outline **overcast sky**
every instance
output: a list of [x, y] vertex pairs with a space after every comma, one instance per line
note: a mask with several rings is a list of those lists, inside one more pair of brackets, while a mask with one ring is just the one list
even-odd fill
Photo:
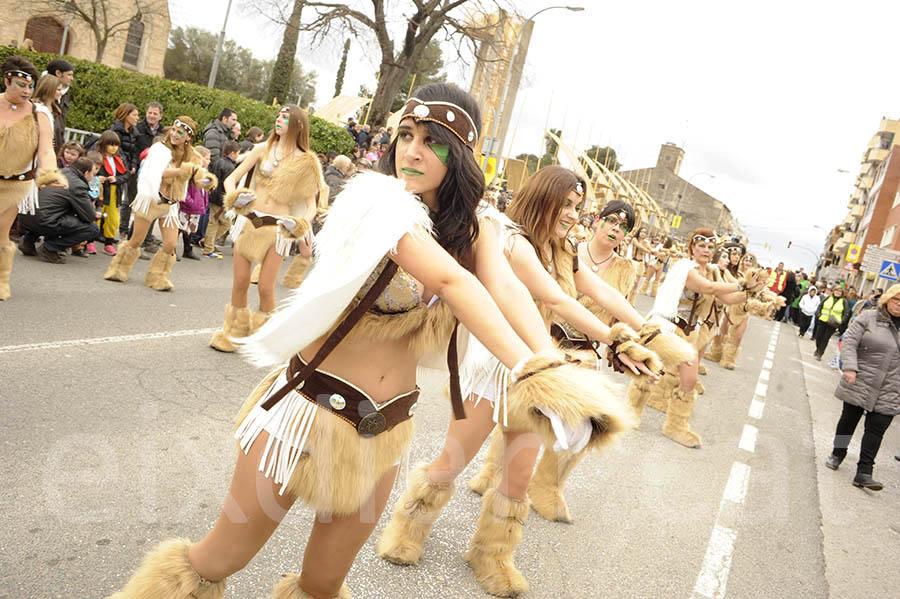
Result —
[[[548, 112], [550, 127], [563, 128], [565, 141], [580, 148], [597, 143], [615, 147], [626, 169], [653, 166], [661, 143], [674, 142], [686, 150], [681, 175], [728, 205], [737, 217], [762, 263], [779, 260], [809, 269], [822, 248], [825, 232], [843, 219], [861, 157], [882, 116], [900, 119], [900, 80], [894, 67], [896, 52], [892, 28], [900, 19], [900, 2], [884, 0], [856, 1], [758, 0], [754, 2], [628, 0], [624, 1], [570, 0], [585, 12], [549, 11], [537, 17], [522, 87], [512, 120], [517, 125], [512, 151], [537, 153]], [[280, 30], [242, 7], [245, 0], [236, 0], [226, 35], [263, 58], [275, 58], [281, 38]], [[317, 104], [325, 104], [332, 94], [343, 39], [337, 38], [313, 48], [301, 37], [298, 55], [306, 68], [319, 72]], [[227, 0], [170, 0], [172, 23], [221, 30]], [[343, 90], [355, 93], [362, 83], [373, 89], [379, 58], [374, 48], [353, 43]], [[448, 66], [448, 78], [466, 88], [471, 82], [471, 68], [458, 63]], [[556, 2], [548, 0], [517, 0], [515, 4], [525, 16]], [[387, 19], [402, 24], [412, 2], [395, 0]]]

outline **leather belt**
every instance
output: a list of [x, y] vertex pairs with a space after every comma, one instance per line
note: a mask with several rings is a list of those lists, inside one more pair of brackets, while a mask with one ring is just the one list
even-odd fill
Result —
[[159, 196], [159, 204], [170, 204], [168, 205], [179, 203], [175, 200], [164, 196], [160, 191]]
[[[412, 417], [420, 394], [418, 389], [398, 397], [378, 409], [373, 401], [358, 389], [336, 377], [319, 371], [315, 371], [295, 388], [305, 398], [354, 426], [360, 436], [371, 437], [389, 430]], [[288, 380], [297, 375], [306, 365], [296, 354], [290, 361], [287, 374]]]
[[33, 169], [27, 172], [15, 175], [0, 175], [0, 180], [13, 181], [23, 181], [34, 180], [36, 177], [37, 169]]
[[278, 218], [269, 215], [261, 216], [254, 212], [250, 212], [247, 216], [248, 220], [252, 223], [255, 228], [259, 228], [267, 226], [274, 226], [278, 224]]

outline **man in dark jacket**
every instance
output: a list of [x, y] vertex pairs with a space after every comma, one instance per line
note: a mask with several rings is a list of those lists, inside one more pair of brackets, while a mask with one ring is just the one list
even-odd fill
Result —
[[145, 118], [137, 123], [134, 132], [136, 151], [139, 162], [141, 153], [152, 145], [154, 138], [160, 134], [162, 130], [161, 120], [163, 111], [162, 105], [156, 102], [150, 102], [147, 106]]
[[74, 79], [74, 66], [68, 61], [62, 58], [56, 58], [47, 63], [47, 73], [56, 76], [61, 82], [63, 86], [63, 92], [58, 102], [61, 112], [63, 130], [65, 127], [67, 113], [71, 104], [71, 97], [70, 88]]
[[338, 155], [326, 169], [324, 175], [325, 182], [329, 187], [329, 206], [333, 201], [343, 188], [348, 178], [353, 174], [355, 167], [350, 159], [346, 156], [342, 155]]
[[224, 155], [217, 160], [211, 163], [210, 170], [218, 179], [218, 187], [209, 194], [209, 220], [203, 242], [203, 249], [204, 255], [214, 258], [222, 258], [222, 254], [215, 249], [215, 240], [230, 228], [231, 223], [225, 216], [225, 210], [223, 205], [225, 193], [224, 183], [227, 178], [236, 168], [236, 160], [240, 151], [240, 144], [235, 141], [227, 141], [223, 147]]
[[[99, 166], [86, 157], [80, 157], [71, 166], [62, 170], [68, 181], [69, 188], [46, 187], [39, 190], [39, 208], [35, 215], [19, 215], [19, 222], [26, 230], [19, 247], [23, 254], [32, 256], [39, 254], [49, 262], [59, 264], [67, 262], [62, 254], [69, 248], [98, 237], [100, 232], [95, 222], [97, 217], [89, 193], [88, 181], [96, 175]], [[42, 235], [45, 239], [40, 248], [35, 248], [35, 240]]]
[[221, 156], [224, 144], [228, 141], [233, 140], [232, 130], [237, 120], [237, 113], [233, 110], [226, 107], [220, 113], [218, 120], [214, 120], [207, 124], [203, 131], [203, 145], [210, 150], [210, 158], [212, 163]]

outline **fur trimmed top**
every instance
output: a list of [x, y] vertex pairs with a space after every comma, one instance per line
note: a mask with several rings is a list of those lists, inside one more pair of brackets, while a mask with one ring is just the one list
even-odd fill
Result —
[[251, 183], [251, 188], [255, 188], [258, 183], [264, 183], [269, 193], [269, 197], [276, 203], [290, 207], [301, 205], [310, 197], [328, 197], [328, 187], [322, 174], [321, 164], [316, 155], [310, 152], [304, 152], [280, 162], [271, 175], [263, 175], [262, 159], [256, 169], [256, 174]]
[[[613, 287], [626, 298], [636, 283], [636, 272], [632, 261], [613, 252], [612, 262], [602, 275], [601, 279]], [[579, 299], [580, 303], [590, 310], [598, 319], [608, 326], [614, 324], [615, 318], [606, 310], [595, 302], [588, 295], [582, 295]]]

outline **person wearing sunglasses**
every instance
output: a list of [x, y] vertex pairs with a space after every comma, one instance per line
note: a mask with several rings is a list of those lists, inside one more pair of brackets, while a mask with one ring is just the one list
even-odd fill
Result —
[[9, 299], [11, 295], [9, 283], [16, 246], [10, 242], [10, 231], [18, 213], [35, 214], [38, 204], [38, 188], [48, 186], [64, 188], [68, 187], [68, 182], [58, 169], [53, 148], [53, 135], [51, 121], [40, 116], [31, 99], [38, 79], [37, 71], [31, 62], [19, 56], [12, 56], [4, 61], [1, 67], [5, 89], [0, 96], [0, 163], [0, 302]]
[[203, 167], [203, 159], [193, 148], [191, 141], [197, 129], [196, 121], [187, 116], [179, 116], [165, 133], [163, 138], [152, 145], [141, 167], [138, 180], [137, 195], [131, 204], [133, 231], [130, 239], [121, 241], [104, 276], [105, 280], [125, 282], [141, 252], [140, 247], [155, 221], [159, 218], [163, 241], [162, 246], [155, 254], [146, 274], [144, 285], [158, 291], [168, 291], [174, 288], [168, 277], [176, 260], [175, 252], [179, 231], [179, 203], [185, 200], [189, 182], [204, 190], [214, 189], [217, 184], [216, 178]]
[[[751, 272], [742, 282], [717, 282], [710, 263], [718, 240], [712, 229], [700, 228], [693, 231], [688, 244], [688, 258], [680, 260], [671, 267], [665, 280], [661, 286], [649, 316], [651, 321], [659, 323], [663, 331], [674, 332], [693, 345], [698, 355], [702, 355], [712, 335], [712, 326], [709, 318], [716, 300], [727, 305], [741, 304], [764, 287], [767, 274], [761, 271]], [[698, 391], [696, 386], [699, 372], [699, 359], [681, 363], [676, 370], [668, 370], [659, 383], [650, 386], [644, 381], [633, 380], [628, 394], [638, 416], [646, 404], [665, 412], [666, 418], [662, 433], [672, 440], [687, 447], [696, 448], [701, 446], [701, 437], [690, 429], [689, 423]]]

